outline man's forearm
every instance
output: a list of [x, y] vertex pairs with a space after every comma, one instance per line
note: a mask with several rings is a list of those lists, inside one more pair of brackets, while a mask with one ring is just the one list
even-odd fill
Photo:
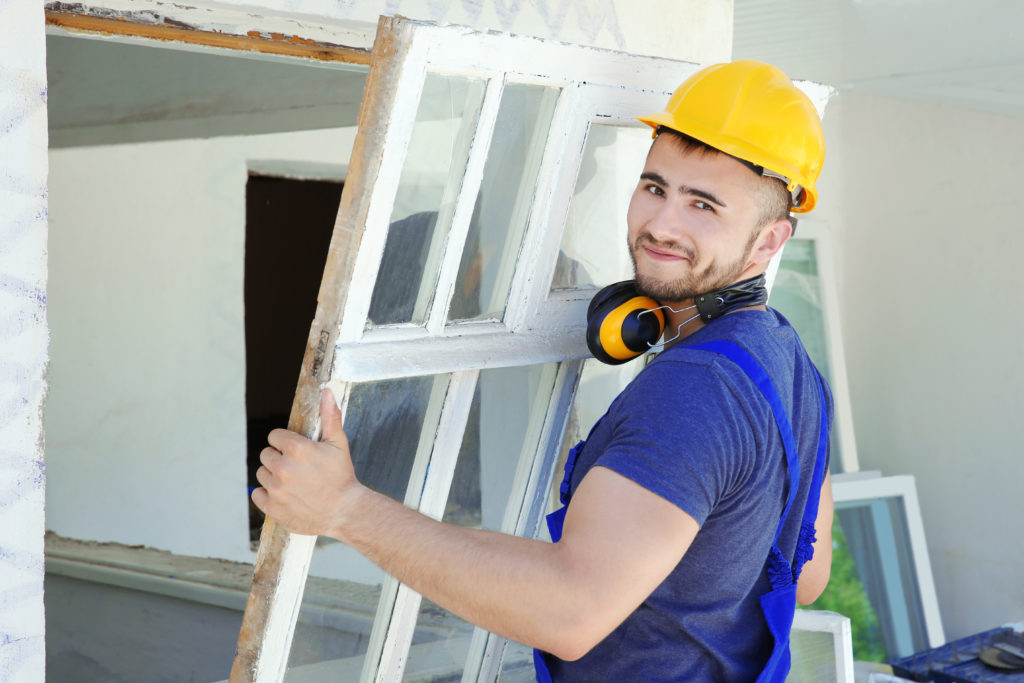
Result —
[[563, 636], [574, 618], [573, 605], [587, 604], [573, 595], [578, 589], [562, 560], [559, 546], [545, 542], [438, 522], [376, 492], [361, 487], [354, 495], [353, 511], [333, 529], [332, 536], [348, 544], [386, 571], [424, 596], [461, 617], [485, 629], [528, 645], [559, 653]]

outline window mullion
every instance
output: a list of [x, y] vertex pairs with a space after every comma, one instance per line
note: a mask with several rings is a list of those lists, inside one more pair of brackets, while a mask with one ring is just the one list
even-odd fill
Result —
[[[414, 466], [414, 474], [411, 478], [405, 504], [417, 499], [416, 507], [420, 512], [436, 519], [442, 519], [449, 493], [480, 371], [473, 370], [453, 374], [440, 416], [428, 462], [422, 468]], [[379, 667], [374, 678], [378, 682], [400, 680], [402, 675], [418, 618], [421, 596], [402, 583], [398, 588], [395, 601], [380, 654]], [[416, 472], [423, 472], [417, 480]]]
[[[585, 329], [582, 323], [572, 327], [517, 334], [502, 333], [460, 337], [359, 344], [339, 348], [335, 357], [334, 374], [340, 379], [363, 382], [402, 377], [427, 375], [449, 372], [563, 361], [590, 357], [585, 342]], [[580, 307], [585, 312], [585, 304]]]
[[828, 231], [810, 232], [814, 245], [814, 251], [823, 300], [821, 305], [822, 315], [825, 327], [826, 346], [829, 356], [829, 364], [831, 371], [831, 388], [835, 397], [834, 406], [836, 427], [841, 446], [840, 451], [842, 472], [855, 472], [860, 469], [856, 446], [849, 392], [849, 383], [846, 368], [837, 294], [834, 262]]
[[[412, 39], [404, 55], [389, 55], [397, 64], [392, 82], [368, 82], [367, 93], [371, 93], [371, 85], [380, 89], [378, 109], [372, 113], [381, 122], [375, 125], [362, 125], [350, 161], [349, 172], [342, 198], [342, 209], [349, 196], [364, 207], [363, 222], [358, 240], [358, 250], [348, 284], [349, 290], [345, 312], [342, 317], [338, 337], [339, 341], [354, 342], [361, 337], [369, 311], [373, 291], [384, 252], [390, 219], [414, 127], [426, 76], [424, 63], [426, 47]], [[344, 227], [340, 222], [335, 227], [336, 236]], [[379, 69], [375, 66], [370, 74], [371, 81]], [[368, 110], [371, 105], [364, 101], [361, 109]]]
[[[566, 426], [583, 365], [582, 361], [560, 363], [551, 396], [536, 441], [536, 457], [521, 457], [501, 531], [519, 536], [536, 537], [545, 515], [557, 464], [562, 451]], [[476, 627], [473, 635], [462, 682], [497, 680], [506, 648], [507, 640]]]
[[529, 322], [538, 301], [542, 301], [549, 288], [549, 283], [540, 281], [536, 276], [540, 261], [544, 261], [557, 247], [565, 217], [563, 207], [567, 208], [581, 157], [587, 126], [587, 119], [582, 116], [581, 86], [577, 84], [564, 88], [550, 123], [551, 134], [547, 135], [543, 157], [536, 183], [534, 200], [515, 275], [512, 281], [505, 318], [507, 326], [514, 332]]
[[449, 179], [449, 187], [458, 192], [457, 202], [452, 217], [443, 261], [440, 270], [432, 307], [427, 323], [427, 329], [432, 335], [441, 333], [445, 325], [472, 217], [480, 188], [497, 117], [504, 86], [503, 74], [489, 79], [478, 118], [472, 117], [476, 122], [470, 150], [460, 183], [455, 178]]
[[[424, 273], [436, 272], [431, 264], [442, 263], [438, 270], [438, 281], [434, 288], [420, 287], [414, 307], [413, 320], [428, 319], [428, 330], [435, 329], [431, 324], [432, 313], [439, 306], [435, 292], [444, 292], [443, 280], [445, 276], [443, 269], [454, 250], [461, 256], [461, 243], [453, 233], [460, 200], [464, 195], [461, 189], [468, 167], [468, 161], [466, 166], [454, 165], [450, 168], [440, 203], [436, 226], [428, 249]], [[462, 104], [461, 125], [451, 153], [451, 159], [466, 159], [477, 147], [476, 140], [479, 133], [479, 122], [487, 99], [474, 101], [470, 95]], [[492, 93], [489, 82], [485, 97]], [[442, 303], [440, 307], [445, 308], [446, 303]]]
[[[431, 452], [434, 447], [451, 386], [447, 374], [435, 377], [424, 415], [424, 427], [421, 432], [409, 479], [403, 504], [413, 508], [418, 507], [423, 485], [430, 464]], [[389, 574], [383, 583], [361, 676], [361, 681], [368, 682], [375, 679], [379, 663], [384, 660], [389, 628], [398, 604], [403, 595], [400, 583]], [[380, 458], [389, 454], [379, 454]]]
[[[523, 168], [537, 168], [537, 174], [533, 182], [523, 183], [519, 186], [516, 198], [513, 204], [514, 209], [509, 219], [509, 226], [521, 225], [528, 226], [530, 214], [535, 210], [534, 202], [540, 182], [541, 163], [551, 137], [557, 134], [551, 126], [552, 122], [539, 117], [534, 123], [534, 134], [526, 136], [533, 141], [536, 133], [541, 133], [539, 140], [535, 140], [530, 144]], [[525, 240], [521, 240], [519, 245], [506, 244], [506, 257], [501, 260], [496, 281], [511, 283], [515, 273], [523, 259], [522, 251]], [[484, 309], [503, 310], [507, 308], [510, 290], [493, 291], [491, 300]], [[520, 247], [514, 250], [513, 246]], [[560, 90], [559, 97], [563, 94]], [[525, 237], [525, 229], [522, 237]]]

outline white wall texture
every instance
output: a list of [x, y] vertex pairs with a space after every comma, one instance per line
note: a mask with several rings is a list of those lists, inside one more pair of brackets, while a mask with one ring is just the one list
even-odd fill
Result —
[[369, 47], [379, 15], [400, 15], [413, 19], [517, 34], [700, 63], [729, 60], [732, 48], [733, 0], [648, 0], [642, 3], [629, 0], [285, 0], [223, 0], [217, 3], [201, 2], [174, 5], [157, 0], [104, 0], [90, 4], [93, 8], [133, 14], [151, 22], [166, 17], [200, 28], [233, 32], [255, 30], [265, 33], [280, 31], [310, 39], [337, 42], [356, 47]]
[[825, 120], [829, 149], [816, 217], [828, 222], [836, 238], [842, 318], [860, 467], [916, 476], [934, 575], [947, 638], [952, 639], [1024, 618], [1024, 588], [1019, 525], [1024, 516], [1022, 444], [1024, 440], [1024, 353], [1021, 349], [1024, 294], [1017, 280], [1024, 243], [1021, 226], [1019, 160], [1024, 154], [1023, 119], [845, 92], [833, 102]]
[[[360, 0], [294, 0], [288, 5], [291, 11], [376, 23], [378, 14], [399, 14], [412, 18], [534, 36], [581, 44], [690, 61], [726, 60], [731, 52], [732, 20], [732, 0], [652, 0], [645, 2], [613, 0], [378, 0], [371, 2]], [[229, 3], [273, 7], [278, 4], [267, 0], [228, 0]]]
[[0, 681], [42, 680], [44, 665], [43, 575], [44, 479], [41, 406], [46, 392], [44, 377], [47, 359], [46, 291], [47, 165], [46, 78], [42, 5], [32, 0], [8, 0], [0, 3]]
[[355, 132], [351, 129], [62, 149], [50, 152], [50, 258], [49, 307], [53, 338], [47, 407], [48, 528], [67, 537], [145, 545], [188, 555], [252, 561], [247, 529], [245, 379], [243, 284], [246, 179], [249, 167], [327, 170], [333, 165], [336, 179], [343, 177]]

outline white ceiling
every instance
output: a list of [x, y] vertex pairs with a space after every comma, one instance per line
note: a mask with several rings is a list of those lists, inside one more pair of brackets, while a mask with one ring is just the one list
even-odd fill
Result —
[[355, 125], [367, 73], [366, 67], [293, 59], [272, 59], [249, 53], [233, 53], [213, 50], [195, 51], [167, 48], [161, 43], [123, 43], [112, 40], [54, 34], [47, 36], [48, 112], [51, 147], [88, 145], [224, 135], [253, 134]]
[[840, 88], [1024, 117], [1024, 2], [1017, 0], [734, 0], [734, 58], [758, 58], [778, 65], [792, 77], [826, 83]]

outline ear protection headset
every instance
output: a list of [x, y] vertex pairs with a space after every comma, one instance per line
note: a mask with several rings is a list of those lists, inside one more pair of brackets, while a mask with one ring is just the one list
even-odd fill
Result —
[[633, 280], [611, 284], [601, 289], [593, 298], [588, 308], [586, 341], [591, 353], [599, 360], [607, 364], [621, 364], [649, 350], [652, 344], [661, 337], [665, 327], [665, 317], [660, 305], [653, 299], [639, 293]]
[[[664, 333], [665, 323], [664, 308], [676, 313], [694, 309], [698, 310], [696, 314], [679, 325], [680, 330], [685, 324], [698, 317], [707, 323], [735, 309], [762, 304], [767, 301], [767, 290], [765, 286], [765, 276], [762, 274], [695, 297], [692, 306], [677, 310], [660, 304], [653, 299], [639, 293], [634, 280], [624, 281], [608, 285], [597, 292], [588, 307], [586, 340], [589, 349], [596, 359], [608, 364], [621, 364], [644, 353], [654, 346]], [[663, 343], [668, 343], [680, 337], [678, 329], [676, 336]]]

